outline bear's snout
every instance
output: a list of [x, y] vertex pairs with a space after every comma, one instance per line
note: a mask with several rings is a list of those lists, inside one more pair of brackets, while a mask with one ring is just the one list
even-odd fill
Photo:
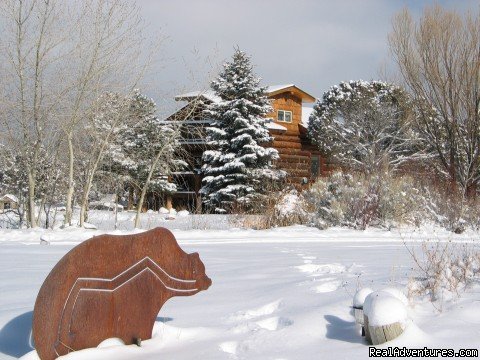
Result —
[[206, 275], [196, 280], [196, 283], [197, 289], [202, 290], [206, 290], [210, 287], [212, 283], [211, 279], [207, 276]]

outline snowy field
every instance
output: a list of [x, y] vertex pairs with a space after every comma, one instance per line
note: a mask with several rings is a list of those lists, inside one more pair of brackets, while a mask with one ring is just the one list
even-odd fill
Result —
[[[183, 249], [188, 252], [198, 251], [213, 284], [209, 289], [192, 297], [175, 298], [168, 301], [159, 314], [151, 340], [144, 340], [141, 346], [117, 346], [83, 350], [69, 354], [65, 359], [219, 359], [368, 359], [368, 346], [355, 326], [350, 307], [358, 284], [377, 290], [392, 286], [404, 290], [414, 265], [406, 246], [418, 250], [421, 240], [467, 242], [476, 247], [476, 234], [456, 235], [441, 231], [390, 231], [378, 230], [356, 231], [336, 228], [323, 231], [301, 226], [260, 231], [232, 229], [189, 230], [190, 224], [201, 221], [186, 217], [165, 223], [174, 233]], [[76, 244], [103, 231], [71, 229], [61, 230], [40, 230], [0, 230], [0, 358], [37, 359], [30, 340], [30, 329], [33, 306], [38, 290], [48, 273], [60, 258]], [[480, 341], [480, 284], [475, 284], [454, 301], [444, 301], [441, 313], [426, 300], [414, 299], [408, 309], [411, 321], [403, 335], [387, 345], [415, 348], [478, 348]], [[99, 228], [107, 228], [107, 220], [96, 221]], [[114, 233], [126, 233], [133, 230], [118, 230]], [[50, 244], [41, 245], [40, 238]], [[218, 217], [218, 223], [227, 221]]]

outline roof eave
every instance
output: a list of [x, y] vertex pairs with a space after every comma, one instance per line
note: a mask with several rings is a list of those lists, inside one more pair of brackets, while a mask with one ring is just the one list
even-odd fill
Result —
[[276, 91], [270, 92], [269, 91], [268, 96], [274, 96], [286, 92], [297, 93], [304, 103], [311, 103], [315, 102], [316, 98], [311, 95], [303, 90], [294, 85], [287, 87], [275, 90]]

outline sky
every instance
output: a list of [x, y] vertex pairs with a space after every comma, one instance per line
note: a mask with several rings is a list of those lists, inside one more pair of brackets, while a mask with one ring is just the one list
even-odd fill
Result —
[[388, 48], [387, 36], [391, 29], [391, 20], [394, 14], [406, 6], [416, 16], [420, 16], [424, 7], [436, 3], [451, 9], [462, 11], [469, 9], [476, 10], [480, 5], [480, 0], [411, 1], [401, 0], [303, 0], [136, 0], [148, 27], [147, 35], [164, 38], [160, 47], [154, 57], [155, 61], [148, 75], [150, 91], [167, 101], [182, 92], [207, 88], [210, 81], [218, 72], [222, 63], [230, 58], [237, 46], [251, 56], [255, 73], [262, 78], [262, 85], [287, 84], [292, 83], [318, 98], [332, 86], [342, 81], [362, 79], [366, 80], [379, 79], [383, 68], [394, 69]]

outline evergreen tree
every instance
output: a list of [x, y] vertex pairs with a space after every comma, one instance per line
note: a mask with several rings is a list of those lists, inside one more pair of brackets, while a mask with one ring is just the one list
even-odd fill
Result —
[[207, 140], [212, 149], [204, 152], [202, 171], [204, 175], [201, 192], [205, 205], [211, 210], [222, 213], [230, 211], [236, 203], [248, 207], [252, 200], [265, 192], [262, 187], [267, 179], [278, 179], [284, 176], [284, 172], [275, 170], [271, 163], [278, 158], [278, 152], [274, 148], [261, 146], [273, 141], [266, 127], [267, 120], [266, 115], [273, 110], [266, 95], [266, 88], [259, 85], [260, 79], [253, 74], [250, 59], [245, 53], [237, 49], [234, 54], [232, 62], [227, 62], [216, 80], [212, 82], [211, 87], [220, 100], [211, 103], [206, 110], [206, 117], [215, 121], [207, 129]]

